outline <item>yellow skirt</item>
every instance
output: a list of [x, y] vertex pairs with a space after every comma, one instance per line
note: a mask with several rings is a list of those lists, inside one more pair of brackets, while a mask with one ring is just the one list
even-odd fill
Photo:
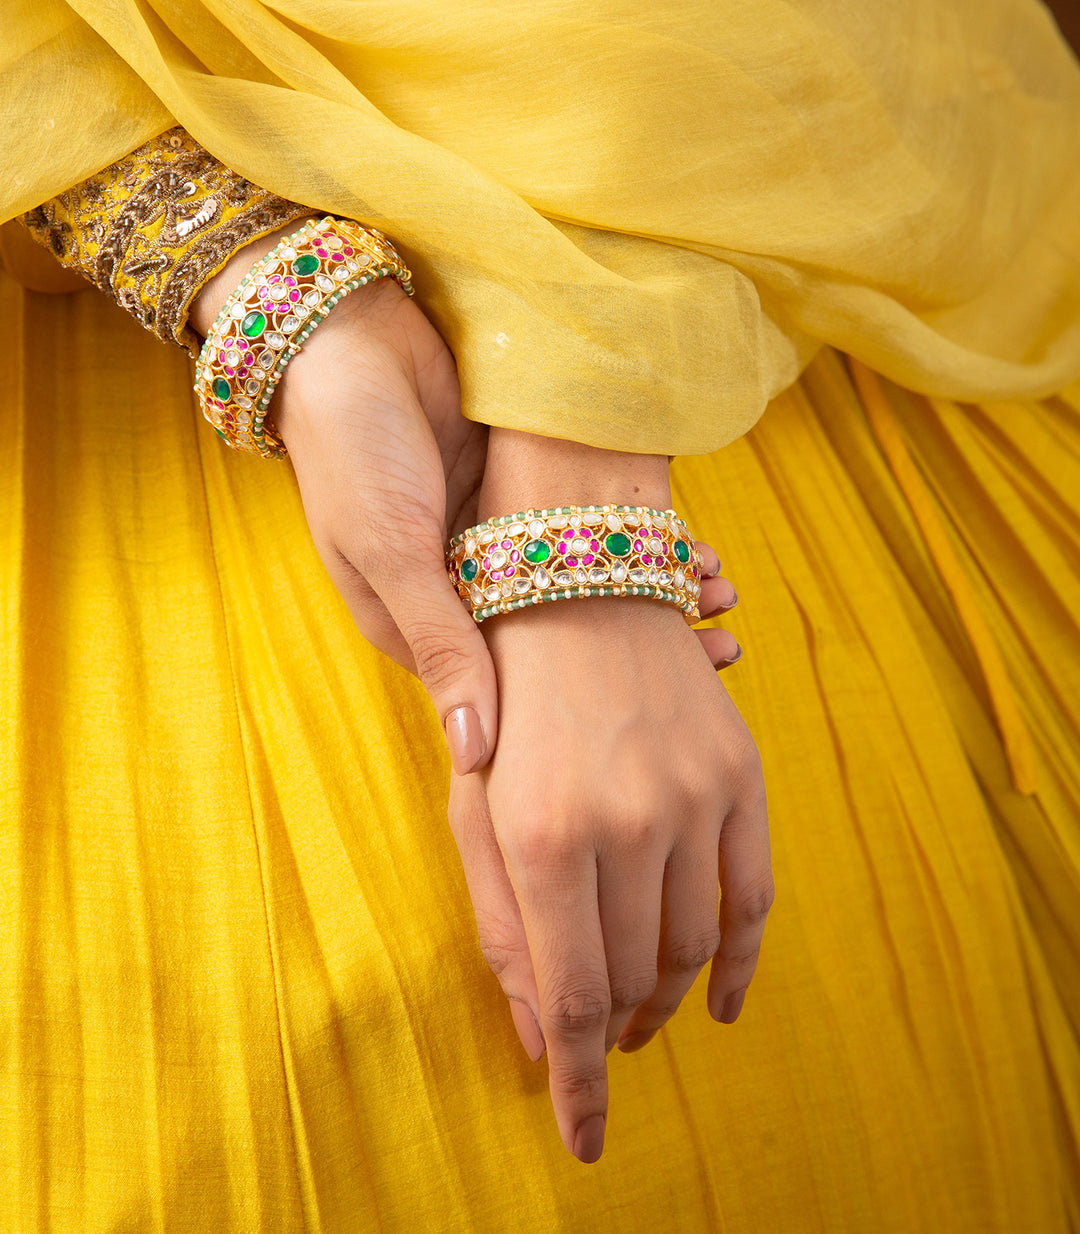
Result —
[[724, 678], [762, 751], [770, 800], [777, 893], [759, 973], [736, 1026], [711, 1022], [700, 983], [672, 1023], [642, 1054], [611, 1057], [611, 1111], [605, 1156], [587, 1168], [562, 1149], [549, 1108], [545, 1063], [529, 1064], [477, 947], [468, 896], [443, 809], [449, 771], [440, 732], [419, 684], [363, 643], [311, 546], [291, 468], [229, 453], [199, 419], [186, 365], [94, 293], [46, 298], [3, 281], [0, 388], [0, 1228], [30, 1232], [561, 1231], [1048, 1233], [1080, 1228], [1080, 753], [1076, 739], [1080, 697], [1080, 388], [1043, 401], [962, 405], [910, 395], [826, 348], [749, 435], [717, 454], [677, 462], [675, 505], [718, 549], [743, 601], [729, 620], [747, 654]]

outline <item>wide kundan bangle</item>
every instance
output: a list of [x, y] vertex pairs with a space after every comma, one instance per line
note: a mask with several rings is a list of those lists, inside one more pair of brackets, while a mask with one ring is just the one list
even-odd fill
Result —
[[255, 264], [227, 300], [207, 336], [197, 362], [196, 390], [205, 417], [231, 447], [273, 459], [287, 454], [283, 441], [266, 421], [267, 407], [284, 369], [336, 303], [358, 287], [383, 277], [393, 277], [407, 294], [412, 294], [411, 275], [389, 241], [379, 232], [349, 220], [329, 216], [310, 221], [285, 239]]
[[595, 596], [647, 596], [678, 606], [690, 624], [698, 620], [702, 557], [685, 523], [673, 511], [611, 504], [524, 511], [495, 518], [470, 528], [451, 539], [447, 551], [447, 571], [460, 596], [478, 623], [493, 615], [547, 602]]

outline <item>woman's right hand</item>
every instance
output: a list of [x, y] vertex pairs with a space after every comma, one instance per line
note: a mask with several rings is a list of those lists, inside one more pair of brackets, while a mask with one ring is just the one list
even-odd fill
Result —
[[509, 1000], [522, 1043], [535, 1059], [546, 1045], [552, 1105], [565, 1146], [586, 1163], [600, 1157], [607, 1112], [606, 1054], [617, 1041], [626, 1051], [643, 1045], [673, 1014], [703, 966], [712, 963], [707, 1004], [714, 1019], [733, 1022], [752, 976], [773, 894], [765, 797], [760, 763], [752, 737], [680, 612], [657, 601], [625, 598], [561, 602], [491, 618], [483, 627], [496, 664], [501, 700], [500, 743], [485, 774], [453, 778], [450, 815], [473, 900], [482, 950]]

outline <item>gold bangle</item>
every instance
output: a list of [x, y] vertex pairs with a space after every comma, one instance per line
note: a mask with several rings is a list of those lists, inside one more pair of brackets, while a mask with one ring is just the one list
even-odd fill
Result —
[[199, 354], [195, 387], [205, 417], [231, 447], [270, 458], [284, 457], [287, 452], [281, 439], [265, 421], [268, 404], [287, 364], [298, 353], [314, 329], [343, 297], [365, 284], [386, 276], [394, 277], [406, 293], [412, 295], [411, 275], [388, 240], [379, 232], [349, 220], [328, 216], [308, 222], [256, 263], [225, 302]]
[[685, 523], [671, 510], [609, 504], [529, 510], [495, 518], [465, 530], [449, 541], [446, 566], [453, 585], [478, 624], [490, 616], [542, 603], [586, 597], [638, 595], [659, 599], [677, 606], [691, 625], [698, 620], [702, 556]]

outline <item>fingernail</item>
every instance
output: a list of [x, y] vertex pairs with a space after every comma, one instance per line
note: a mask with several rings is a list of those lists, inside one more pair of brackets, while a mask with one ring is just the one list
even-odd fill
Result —
[[532, 1062], [538, 1061], [544, 1053], [546, 1045], [542, 1032], [533, 1014], [527, 1005], [516, 999], [509, 1000], [512, 1019], [523, 1048]]
[[602, 1154], [605, 1128], [605, 1117], [600, 1114], [591, 1115], [579, 1126], [575, 1135], [573, 1153], [582, 1163], [591, 1164], [597, 1161]]
[[630, 1034], [618, 1042], [618, 1049], [624, 1053], [630, 1053], [641, 1049], [654, 1037], [657, 1030], [641, 1031]]
[[486, 749], [486, 742], [480, 718], [476, 710], [470, 706], [461, 706], [452, 710], [446, 717], [444, 728], [454, 770], [461, 775], [469, 774], [482, 758]]
[[738, 592], [733, 590], [733, 595], [732, 599], [725, 607], [729, 609], [734, 606], [738, 604], [739, 601]]
[[734, 1023], [741, 1011], [747, 990], [745, 987], [728, 995], [721, 1010], [720, 1021], [729, 1024]]
[[707, 571], [703, 571], [706, 577], [717, 577], [720, 575], [722, 568], [722, 564], [717, 558], [717, 564], [715, 569]]
[[723, 661], [724, 664], [728, 665], [736, 663], [741, 659], [743, 652], [741, 645], [738, 645], [738, 649], [735, 656]]

